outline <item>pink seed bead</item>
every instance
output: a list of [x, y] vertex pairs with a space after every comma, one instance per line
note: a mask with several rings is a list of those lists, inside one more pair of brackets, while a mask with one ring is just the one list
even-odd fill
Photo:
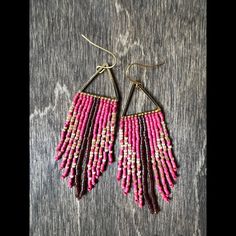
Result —
[[66, 137], [59, 152], [57, 152], [55, 160], [56, 158], [57, 160], [60, 159], [67, 147], [69, 142], [72, 131], [74, 124], [75, 119], [79, 105], [81, 104], [78, 102], [75, 107], [73, 113], [70, 123], [70, 125], [66, 135]]
[[[164, 191], [167, 197], [168, 197], [170, 193], [167, 187], [167, 183], [166, 182], [164, 172], [166, 175], [166, 170], [162, 164], [163, 164], [161, 160], [162, 160], [162, 152], [162, 148], [157, 141], [159, 139], [159, 135], [157, 126], [156, 122], [155, 117], [152, 113], [150, 116], [151, 120], [151, 124], [153, 127], [153, 132], [155, 135], [155, 139], [156, 143], [155, 148], [156, 146], [156, 153], [158, 156], [156, 156], [156, 160], [158, 164], [158, 168], [160, 172], [162, 184], [164, 189]], [[160, 155], [161, 157], [160, 159], [158, 158]]]
[[[55, 160], [59, 160], [60, 159], [62, 155], [58, 153], [60, 152], [63, 145], [65, 141], [67, 133], [68, 128], [71, 122], [72, 116], [75, 109], [75, 105], [77, 104], [73, 103], [72, 104], [69, 110], [66, 121], [64, 125], [64, 127], [61, 133], [61, 138], [59, 143], [56, 148], [56, 153]], [[80, 103], [82, 99], [81, 95], [80, 98], [78, 93], [75, 97], [76, 97], [76, 100], [75, 100], [77, 103], [77, 99], [78, 99], [78, 103]], [[79, 100], [78, 98], [79, 97]]]
[[[159, 118], [158, 114], [156, 114], [155, 118], [157, 122], [158, 127], [161, 137], [161, 141], [162, 145], [165, 158], [166, 162], [170, 172], [173, 179], [176, 180], [176, 175], [171, 164], [169, 160], [169, 155], [168, 157], [167, 149], [164, 137], [164, 132], [162, 127], [161, 122]], [[173, 183], [171, 187], [175, 187], [173, 185]]]
[[171, 188], [175, 187], [174, 186], [169, 174], [169, 171], [167, 167], [165, 158], [164, 153], [165, 145], [163, 144], [163, 140], [162, 133], [160, 129], [160, 125], [157, 119], [158, 116], [156, 112], [153, 116], [154, 120], [155, 118], [157, 129], [156, 127], [157, 135], [157, 141], [158, 139], [157, 143], [158, 145], [161, 149], [160, 153], [162, 165], [163, 165], [164, 171], [167, 181]]
[[89, 160], [87, 165], [87, 169], [88, 187], [88, 191], [91, 191], [92, 187], [93, 187], [92, 182], [92, 166], [94, 158], [94, 154], [96, 146], [96, 141], [98, 129], [100, 114], [101, 116], [101, 111], [103, 104], [100, 99], [98, 110], [96, 115], [95, 120], [94, 126], [93, 133], [92, 147], [91, 147]]
[[157, 139], [156, 135], [155, 126], [154, 126], [151, 114], [150, 113], [149, 118], [150, 124], [152, 136], [153, 138], [153, 142], [155, 153], [155, 157], [157, 164], [157, 170], [159, 171], [160, 175], [159, 174], [160, 184], [161, 185], [163, 190], [164, 190], [164, 194], [161, 194], [163, 199], [166, 201], [166, 197], [168, 200], [169, 192], [166, 188], [166, 183], [165, 181], [163, 168], [161, 164], [161, 162], [159, 158], [159, 151], [157, 145]]
[[108, 158], [109, 156], [109, 165], [112, 164], [113, 160], [113, 148], [115, 139], [114, 135], [116, 122], [117, 110], [118, 103], [117, 101], [113, 101], [112, 118], [111, 125], [111, 129], [110, 140], [108, 150], [109, 148]]
[[102, 123], [102, 129], [101, 144], [99, 150], [99, 157], [96, 170], [96, 178], [98, 179], [99, 175], [100, 177], [101, 171], [101, 167], [103, 159], [103, 147], [105, 144], [105, 139], [104, 141], [106, 133], [106, 131], [105, 130], [107, 121], [108, 111], [108, 106], [109, 108], [108, 102], [109, 101], [105, 100], [105, 107]]
[[[88, 99], [87, 99], [84, 97], [81, 104], [80, 109], [79, 108], [78, 113], [81, 113], [81, 108], [82, 110], [87, 108], [88, 104]], [[63, 160], [60, 165], [60, 169], [62, 169], [66, 166], [67, 158], [64, 157]], [[80, 123], [81, 123], [80, 121], [78, 126], [77, 133], [80, 129]], [[75, 140], [77, 140], [78, 132], [75, 137]], [[83, 113], [82, 114], [83, 116]], [[77, 115], [78, 117], [78, 114]]]
[[132, 142], [132, 138], [131, 121], [129, 116], [127, 120], [128, 122], [128, 147], [127, 164], [127, 176], [125, 188], [124, 192], [125, 192], [127, 195], [130, 189], [131, 181], [131, 160], [132, 148], [131, 144]]
[[[70, 167], [70, 165], [72, 161], [73, 155], [75, 151], [75, 146], [77, 142], [76, 135], [78, 135], [78, 130], [80, 118], [80, 114], [83, 107], [84, 103], [80, 103], [78, 108], [77, 113], [75, 120], [75, 121], [72, 132], [67, 149], [64, 155], [64, 161], [61, 163], [60, 168], [61, 169], [63, 169], [65, 166], [66, 165]], [[86, 101], [87, 100], [83, 101], [86, 102]], [[66, 161], [67, 158], [67, 163]], [[69, 155], [69, 159], [68, 157]]]
[[[94, 97], [89, 97], [88, 100], [88, 106], [86, 108], [87, 111], [84, 111], [84, 116], [85, 116], [83, 120], [83, 123], [81, 129], [81, 136], [80, 134], [81, 139], [82, 139], [84, 131], [85, 125], [85, 121], [87, 121], [88, 115], [89, 112], [87, 112], [91, 109], [93, 98]], [[68, 163], [64, 172], [62, 175], [62, 178], [64, 178], [68, 176], [69, 175], [71, 162], [72, 161], [71, 159]], [[78, 149], [75, 150], [77, 151], [76, 154], [78, 153]]]
[[124, 190], [126, 185], [127, 171], [127, 163], [128, 147], [128, 122], [126, 117], [124, 120], [124, 146], [125, 144], [124, 148], [124, 152], [123, 167], [122, 182], [121, 180], [122, 189]]
[[[82, 114], [81, 115], [81, 119], [82, 123], [80, 127], [79, 127], [80, 129], [79, 140], [82, 140], [83, 136], [83, 131], [84, 133], [83, 128], [84, 130], [83, 126], [88, 117], [88, 115], [86, 111], [90, 110], [91, 108], [92, 102], [92, 98], [91, 98], [87, 96], [88, 98], [88, 104], [85, 108]], [[73, 162], [72, 160], [74, 167], [72, 168], [75, 168], [77, 161], [79, 151], [80, 147], [80, 146], [79, 142], [76, 147], [76, 150], [73, 158]], [[71, 179], [73, 179], [73, 180], [70, 181], [73, 182], [74, 182], [74, 175]], [[65, 178], [68, 174], [69, 173], [65, 173]], [[69, 162], [67, 168], [71, 165], [70, 164]]]
[[142, 208], [144, 204], [143, 191], [142, 178], [141, 180], [142, 174], [141, 165], [140, 148], [139, 128], [138, 118], [136, 117], [134, 117], [135, 129], [136, 148], [136, 161], [137, 171], [136, 175], [137, 175], [138, 186], [138, 190], [139, 202], [138, 204], [140, 208]]
[[[112, 109], [112, 105], [111, 101], [108, 101], [107, 115], [105, 116], [107, 116], [105, 124], [106, 129], [105, 140], [103, 151], [103, 157], [100, 171], [99, 175], [99, 177], [101, 173], [105, 171], [105, 168], [108, 157], [109, 147], [110, 133], [111, 123]], [[107, 148], [107, 152], [106, 150]]]
[[122, 172], [123, 168], [122, 163], [123, 163], [124, 147], [124, 121], [122, 117], [120, 118], [119, 127], [119, 140], [120, 146], [119, 155], [118, 168], [117, 175], [117, 179], [119, 182], [122, 176]]
[[172, 166], [175, 172], [177, 171], [177, 169], [174, 157], [173, 156], [172, 149], [171, 151], [172, 146], [171, 141], [170, 142], [168, 131], [167, 131], [164, 119], [163, 113], [160, 111], [158, 114], [161, 120], [162, 125], [165, 135], [166, 140], [167, 142], [168, 150], [168, 154], [170, 158]]
[[[71, 134], [74, 126], [74, 117], [72, 117], [72, 118], [69, 129], [66, 135], [66, 136], [62, 142], [61, 148], [60, 151], [58, 151], [56, 155], [57, 155], [56, 158], [57, 160], [61, 158], [63, 155], [64, 154], [63, 163], [64, 162], [65, 162], [67, 158], [68, 152], [70, 148], [71, 144], [69, 142], [71, 138]], [[74, 112], [78, 113], [77, 112], [78, 107], [79, 106], [75, 107]], [[81, 101], [77, 103], [79, 104], [78, 105], [82, 104], [81, 103]], [[66, 148], [66, 150], [65, 154], [64, 152]]]
[[151, 155], [152, 160], [152, 164], [154, 175], [156, 182], [157, 188], [163, 199], [165, 199], [167, 198], [164, 192], [159, 179], [159, 175], [158, 173], [157, 166], [155, 158], [154, 140], [155, 138], [152, 133], [153, 126], [152, 128], [151, 125], [150, 115], [148, 114], [149, 115], [145, 115], [145, 119], [147, 127], [148, 132], [148, 136], [150, 145]]
[[77, 93], [76, 94], [73, 99], [73, 104], [76, 104], [78, 99], [82, 94], [79, 92]]
[[74, 109], [77, 103], [77, 101], [78, 103], [80, 99], [81, 101], [82, 95], [79, 93], [77, 93], [74, 97], [72, 104], [68, 112], [66, 122], [65, 120], [64, 128], [62, 132], [62, 136], [64, 137], [66, 132], [65, 132], [67, 129], [70, 123], [70, 121], [72, 117]]
[[134, 191], [134, 198], [136, 203], [140, 202], [139, 201], [138, 190], [138, 186], [136, 173], [136, 171], [137, 173], [135, 160], [136, 156], [136, 151], [135, 134], [135, 128], [134, 117], [132, 117], [131, 120], [131, 125], [132, 135], [131, 139], [132, 155], [132, 161], [131, 165], [132, 175], [132, 180]]
[[100, 116], [98, 122], [98, 130], [96, 140], [95, 149], [94, 158], [92, 166], [92, 185], [94, 186], [96, 184], [96, 180], [95, 175], [96, 177], [96, 171], [98, 159], [98, 156], [99, 148], [101, 140], [102, 126], [102, 121], [104, 113], [105, 105], [104, 99], [102, 97], [100, 102], [102, 103], [102, 104]]

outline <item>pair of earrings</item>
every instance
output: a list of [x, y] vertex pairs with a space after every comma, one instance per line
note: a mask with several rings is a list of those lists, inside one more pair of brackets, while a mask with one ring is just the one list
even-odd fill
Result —
[[[62, 178], [68, 178], [68, 185], [70, 188], [75, 187], [75, 196], [79, 199], [94, 187], [107, 166], [113, 163], [113, 150], [115, 138], [115, 131], [119, 102], [119, 96], [118, 89], [112, 75], [111, 70], [116, 64], [116, 58], [114, 54], [107, 50], [93, 43], [89, 39], [82, 35], [86, 40], [94, 46], [112, 55], [115, 60], [115, 62], [111, 67], [106, 63], [97, 67], [96, 73], [87, 81], [80, 91], [75, 95], [62, 131], [60, 141], [57, 146], [55, 160], [57, 161], [61, 159], [60, 168], [64, 170], [62, 174]], [[119, 122], [119, 140], [120, 146], [118, 162], [117, 179], [121, 184], [122, 190], [125, 195], [129, 194], [132, 184], [134, 192], [134, 199], [137, 205], [141, 208], [147, 203], [151, 213], [159, 213], [159, 208], [155, 193], [155, 187], [164, 200], [168, 202], [170, 195], [170, 188], [173, 188], [177, 177], [177, 167], [172, 152], [172, 146], [165, 123], [164, 116], [158, 104], [141, 82], [133, 79], [128, 74], [130, 67], [134, 65], [145, 67], [159, 66], [163, 64], [155, 65], [147, 65], [136, 63], [131, 63], [126, 70], [126, 76], [132, 83], [129, 95], [126, 104]], [[111, 80], [115, 93], [115, 98], [95, 95], [84, 91], [98, 75], [103, 73], [108, 72], [109, 79]], [[156, 109], [151, 111], [130, 115], [126, 115], [129, 104], [135, 89], [142, 90], [155, 105]]]

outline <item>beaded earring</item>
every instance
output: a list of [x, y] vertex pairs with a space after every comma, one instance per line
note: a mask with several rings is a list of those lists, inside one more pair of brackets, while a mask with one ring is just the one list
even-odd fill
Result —
[[[137, 205], [141, 208], [147, 203], [151, 214], [160, 212], [155, 193], [155, 186], [165, 202], [169, 202], [170, 191], [169, 187], [173, 189], [177, 176], [177, 167], [172, 152], [172, 146], [165, 123], [164, 116], [158, 104], [143, 85], [140, 81], [134, 80], [129, 77], [127, 73], [131, 66], [135, 65], [145, 67], [159, 66], [163, 64], [153, 65], [145, 65], [137, 63], [132, 63], [127, 67], [126, 76], [132, 83], [129, 95], [122, 115], [119, 122], [119, 138], [120, 148], [118, 164], [117, 180], [121, 182], [122, 191], [126, 196], [129, 192], [132, 184], [134, 191], [134, 199]], [[126, 115], [129, 104], [135, 89], [141, 89], [155, 105], [157, 109], [147, 112], [139, 113], [131, 115]]]
[[[61, 134], [61, 138], [59, 143], [57, 146], [55, 160], [57, 161], [62, 158], [60, 165], [60, 170], [64, 169], [62, 176], [63, 179], [68, 177], [68, 184], [69, 188], [75, 187], [75, 196], [79, 199], [96, 185], [98, 179], [105, 170], [107, 165], [113, 163], [113, 155], [114, 135], [119, 95], [118, 90], [110, 69], [115, 66], [116, 62], [116, 58], [114, 54], [103, 48], [93, 43], [83, 35], [82, 36], [90, 43], [96, 47], [105, 51], [112, 55], [115, 60], [115, 62], [111, 67], [106, 63], [97, 67], [96, 73], [90, 78], [78, 93], [74, 97], [73, 102], [69, 110], [65, 124]], [[95, 78], [103, 72], [107, 72], [110, 80], [111, 80], [115, 93], [115, 98], [96, 95], [85, 92], [84, 91], [91, 83]]]

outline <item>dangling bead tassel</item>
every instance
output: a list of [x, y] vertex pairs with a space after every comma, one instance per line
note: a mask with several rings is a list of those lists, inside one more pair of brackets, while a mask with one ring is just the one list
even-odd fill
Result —
[[94, 128], [93, 132], [93, 136], [91, 150], [87, 167], [88, 186], [88, 191], [91, 191], [93, 186], [92, 181], [92, 167], [95, 154], [95, 152], [97, 145], [97, 139], [96, 141], [98, 131], [99, 121], [100, 116], [101, 118], [101, 113], [103, 105], [103, 103], [101, 99], [99, 106], [97, 114], [95, 120]]
[[155, 192], [155, 185], [154, 183], [155, 181], [152, 166], [151, 156], [150, 147], [150, 143], [148, 139], [147, 126], [145, 120], [145, 116], [140, 116], [143, 127], [143, 134], [145, 147], [145, 151], [147, 160], [148, 180], [148, 190], [150, 190], [150, 196], [152, 204], [152, 212], [154, 213], [158, 213], [159, 211], [158, 203], [157, 202], [157, 198]]
[[[76, 191], [79, 200], [87, 191], [87, 167], [89, 156], [89, 152], [91, 147], [92, 133], [92, 126], [94, 123], [95, 117], [96, 111], [97, 113], [98, 102], [99, 102], [97, 98], [95, 98], [94, 101], [93, 106], [89, 115], [89, 118], [85, 132], [84, 143], [81, 149], [80, 159], [82, 159], [81, 162], [82, 165], [81, 166], [82, 170], [81, 171], [78, 165], [77, 172], [78, 170], [77, 175], [78, 176], [76, 189], [78, 190]], [[78, 174], [79, 171], [82, 174]], [[80, 190], [80, 194], [79, 191], [79, 189]], [[77, 184], [80, 183], [82, 184]]]
[[108, 114], [109, 105], [107, 101], [105, 101], [105, 106], [103, 115], [102, 120], [102, 125], [101, 140], [100, 144], [101, 144], [99, 148], [98, 155], [98, 162], [97, 162], [95, 178], [98, 179], [99, 175], [100, 177], [100, 172], [103, 159], [103, 150], [105, 145], [106, 131], [107, 118]]
[[[100, 174], [96, 176], [97, 166], [97, 154], [101, 149], [100, 153], [103, 154], [108, 152], [112, 155], [114, 139], [114, 132], [112, 132], [115, 127], [116, 108], [118, 103], [117, 99], [112, 99], [89, 94], [88, 93], [80, 92], [74, 97], [72, 105], [67, 115], [67, 119], [61, 134], [61, 140], [57, 146], [55, 159], [59, 160], [63, 157], [62, 161], [60, 164], [60, 169], [64, 169], [62, 176], [63, 179], [69, 176], [68, 185], [70, 188], [75, 186], [76, 192], [76, 196], [79, 200], [86, 192], [91, 190], [96, 183], [95, 181], [95, 177], [99, 178]], [[105, 165], [101, 170], [105, 171]], [[105, 130], [109, 130], [107, 134]], [[110, 160], [113, 160], [110, 155]]]
[[[103, 126], [101, 146], [99, 151], [100, 155], [96, 171], [96, 178], [100, 178], [98, 177], [105, 171], [107, 164], [108, 160], [109, 162], [111, 161], [107, 159], [111, 159], [112, 161], [112, 156], [108, 155], [110, 154], [109, 151], [112, 155], [112, 150], [113, 146], [110, 147], [110, 142], [112, 142], [112, 128], [114, 124], [112, 122], [113, 112], [114, 114], [113, 110], [115, 105], [112, 101], [108, 101], [108, 102], [106, 105], [105, 114], [103, 122]], [[113, 140], [114, 142], [114, 137]]]
[[85, 103], [83, 109], [81, 109], [81, 113], [79, 125], [75, 139], [75, 151], [72, 162], [72, 166], [70, 172], [70, 178], [68, 181], [68, 183], [69, 187], [73, 187], [75, 184], [76, 166], [78, 159], [80, 149], [83, 138], [85, 126], [86, 123], [88, 118], [86, 111], [86, 110], [91, 108], [91, 103], [92, 101], [90, 97], [87, 97], [85, 101]]
[[155, 147], [155, 141], [153, 128], [151, 124], [151, 122], [150, 115], [146, 115], [145, 118], [146, 123], [148, 132], [148, 136], [150, 145], [151, 153], [152, 165], [157, 188], [163, 199], [167, 201], [167, 198], [164, 192], [163, 187], [160, 181], [160, 176], [158, 172], [157, 166], [157, 162], [155, 158], [155, 150], [154, 145]]
[[114, 101], [112, 103], [111, 123], [110, 133], [109, 137], [110, 137], [109, 141], [108, 152], [109, 161], [109, 165], [111, 165], [113, 161], [113, 150], [115, 138], [115, 131], [116, 119], [117, 115], [116, 117], [118, 107], [118, 103]]
[[[77, 112], [75, 120], [75, 125], [73, 126], [73, 130], [71, 135], [69, 145], [67, 146], [68, 150], [66, 155], [64, 155], [63, 160], [60, 165], [60, 169], [61, 169], [65, 168], [66, 164], [68, 165], [69, 163], [67, 164], [67, 159], [69, 151], [72, 151], [73, 153], [70, 152], [69, 157], [69, 158], [73, 158], [72, 157], [75, 150], [75, 146], [77, 142], [78, 139], [80, 122], [81, 108], [84, 106], [81, 104], [86, 104], [86, 100], [82, 95], [79, 106], [80, 105]], [[63, 178], [65, 178], [64, 174], [62, 177]], [[71, 145], [73, 147], [70, 149]], [[72, 144], [73, 141], [73, 146]]]
[[[162, 147], [160, 144], [159, 134], [158, 131], [156, 122], [154, 118], [154, 114], [152, 114], [150, 115], [151, 121], [151, 125], [153, 128], [154, 133], [155, 151], [155, 157], [158, 164], [158, 169], [160, 174], [162, 185], [166, 196], [167, 197], [163, 199], [168, 202], [169, 200], [169, 196], [170, 194], [167, 183], [166, 176], [165, 174], [167, 173], [168, 176], [168, 173], [165, 167], [164, 165], [163, 167], [163, 160]], [[169, 178], [168, 179], [169, 181]]]
[[168, 154], [171, 161], [172, 166], [174, 171], [177, 172], [177, 168], [174, 157], [173, 158], [172, 150], [172, 146], [171, 141], [169, 137], [168, 133], [164, 119], [164, 116], [162, 112], [160, 111], [158, 114], [161, 120], [161, 123], [164, 131], [165, 137], [166, 143], [167, 141]]
[[95, 146], [94, 157], [92, 167], [92, 186], [95, 186], [96, 182], [96, 173], [98, 158], [98, 154], [101, 141], [102, 126], [102, 122], [104, 114], [105, 104], [103, 98], [101, 101], [102, 104], [100, 110], [101, 108], [100, 116], [98, 120], [98, 131], [96, 135], [96, 142]]
[[61, 157], [61, 155], [58, 155], [64, 142], [66, 137], [67, 131], [69, 127], [73, 113], [74, 109], [78, 99], [81, 96], [79, 95], [81, 94], [77, 93], [74, 98], [73, 101], [73, 102], [68, 112], [65, 124], [64, 123], [64, 127], [61, 133], [61, 139], [59, 143], [56, 148], [56, 153], [57, 151], [56, 155], [55, 160], [59, 160]]
[[137, 170], [138, 188], [138, 194], [139, 200], [138, 204], [141, 209], [144, 205], [145, 204], [143, 195], [143, 191], [142, 174], [141, 158], [140, 155], [140, 139], [139, 128], [138, 117], [135, 116], [134, 119], [135, 129], [136, 145], [136, 162]]
[[[161, 124], [160, 121], [158, 113], [155, 116], [155, 117], [157, 124], [160, 136], [161, 143], [163, 152], [164, 154], [165, 160], [169, 169], [169, 173], [170, 172], [173, 179], [174, 180], [176, 180], [176, 175], [170, 162], [165, 141], [163, 129]], [[171, 184], [169, 185], [173, 188], [174, 187], [173, 184]]]
[[56, 161], [60, 159], [65, 151], [66, 148], [70, 137], [74, 122], [77, 111], [78, 106], [77, 103], [78, 97], [81, 95], [77, 94], [73, 100], [73, 103], [69, 111], [67, 118], [67, 120], [61, 134], [61, 139], [56, 149], [56, 154], [55, 159]]
[[134, 197], [135, 201], [138, 205], [139, 202], [138, 191], [138, 185], [137, 174], [136, 157], [136, 147], [135, 128], [135, 124], [134, 117], [131, 117], [130, 121], [131, 123], [132, 136], [131, 137], [131, 164], [132, 180], [134, 191]]
[[127, 152], [127, 176], [125, 185], [124, 194], [127, 195], [130, 189], [131, 181], [131, 162], [132, 150], [131, 146], [132, 134], [131, 125], [130, 116], [127, 120], [128, 137]]
[[[67, 160], [66, 167], [64, 168], [66, 168], [62, 176], [64, 178], [68, 176], [69, 174], [72, 161], [74, 152], [73, 151], [70, 155], [70, 156]], [[72, 151], [71, 147], [72, 143], [75, 138], [75, 135], [72, 133], [70, 141], [71, 141], [68, 146], [69, 148], [69, 150], [66, 156], [66, 159], [70, 150], [71, 149]], [[92, 99], [89, 99], [88, 102], [88, 107], [85, 108], [89, 110], [91, 107], [92, 103]], [[75, 148], [76, 143], [75, 141], [74, 146], [73, 148]], [[85, 115], [85, 122], [87, 118]], [[75, 129], [77, 128], [75, 125]]]
[[122, 184], [121, 182], [122, 186], [123, 192], [126, 196], [125, 191], [126, 184], [127, 172], [127, 164], [128, 148], [128, 123], [126, 118], [124, 121], [124, 156], [122, 166], [123, 164], [122, 180]]
[[123, 166], [124, 150], [124, 122], [123, 118], [120, 119], [119, 128], [119, 140], [120, 146], [118, 162], [118, 169], [117, 176], [116, 176], [118, 181], [120, 181], [122, 176], [123, 170]]
[[162, 113], [161, 113], [159, 109], [156, 111], [121, 117], [119, 125], [119, 130], [120, 150], [118, 164], [117, 180], [121, 181], [122, 191], [126, 196], [130, 191], [131, 184], [133, 186], [135, 202], [141, 209], [146, 202], [151, 213], [158, 213], [160, 210], [155, 192], [155, 186], [165, 202], [169, 202], [170, 189], [169, 187], [173, 188], [176, 177], [176, 165], [173, 156], [167, 151], [167, 147], [169, 147], [169, 151], [171, 145], [165, 125]]
[[140, 117], [138, 117], [139, 128], [140, 140], [140, 155], [141, 159], [142, 173], [142, 178], [143, 190], [145, 201], [147, 202], [150, 212], [153, 213], [154, 211], [151, 198], [148, 192], [148, 184], [147, 177], [148, 179], [147, 172], [147, 159], [145, 151], [146, 151], [145, 148], [144, 136], [143, 129], [142, 118]]

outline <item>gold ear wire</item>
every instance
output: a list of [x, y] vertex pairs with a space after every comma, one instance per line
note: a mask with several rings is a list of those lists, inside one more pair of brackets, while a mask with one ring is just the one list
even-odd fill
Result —
[[143, 64], [134, 62], [134, 63], [129, 64], [126, 69], [125, 73], [125, 77], [129, 79], [131, 82], [137, 85], [141, 83], [140, 82], [131, 78], [128, 74], [129, 71], [131, 66], [135, 65], [145, 68], [150, 67], [148, 68], [154, 67], [158, 67], [164, 64], [166, 62], [163, 62], [159, 64]]
[[114, 61], [113, 65], [109, 66], [105, 66], [99, 65], [97, 67], [97, 71], [99, 68], [103, 68], [103, 70], [102, 70], [98, 73], [103, 73], [105, 69], [109, 69], [113, 68], [116, 64], [117, 63], [117, 59], [115, 55], [110, 51], [94, 43], [85, 36], [82, 34], [80, 35], [85, 39], [91, 44], [96, 47], [106, 52], [111, 55], [114, 59]]

